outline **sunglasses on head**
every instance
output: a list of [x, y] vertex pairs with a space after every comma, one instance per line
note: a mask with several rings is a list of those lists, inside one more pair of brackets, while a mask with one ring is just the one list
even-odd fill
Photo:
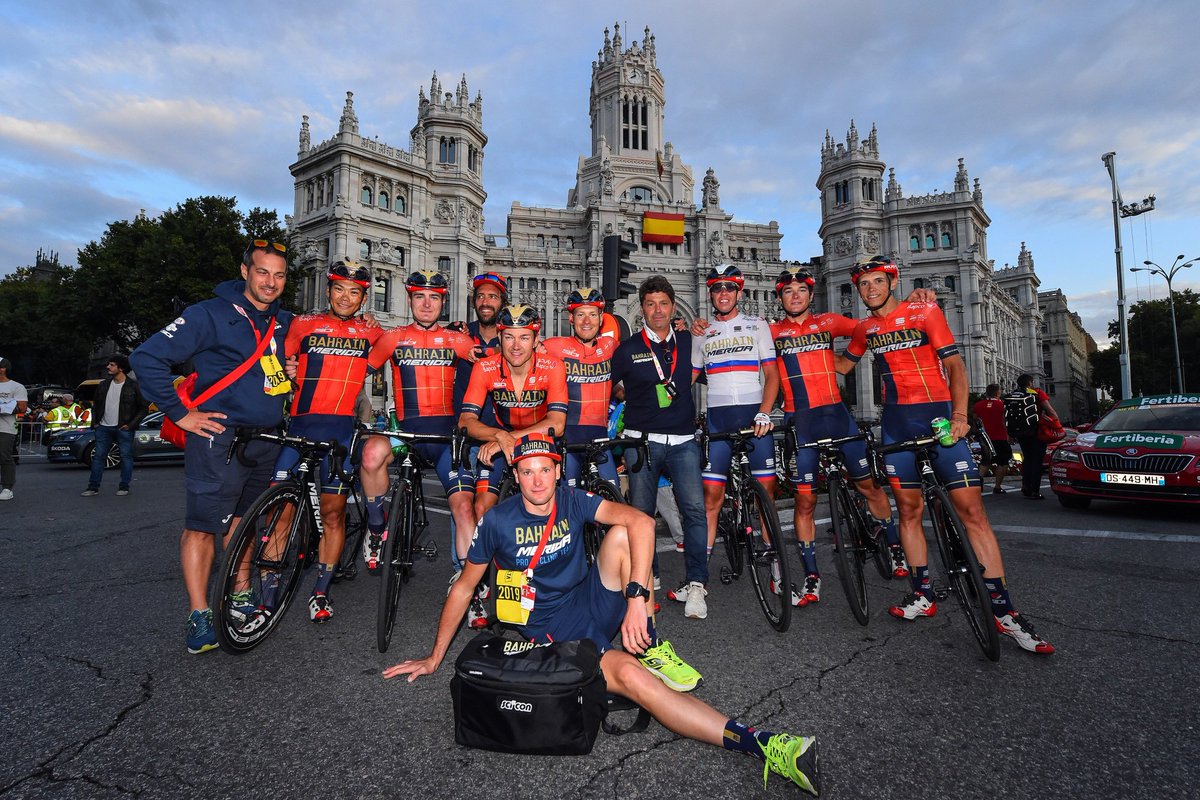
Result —
[[286, 257], [287, 249], [285, 244], [264, 239], [253, 239], [247, 247], [243, 257], [243, 262], [247, 264], [251, 253], [256, 250], [264, 250], [268, 251], [273, 250]]
[[713, 292], [719, 292], [723, 291], [732, 292], [736, 292], [740, 288], [735, 282], [719, 282], [711, 285], [710, 290]]
[[337, 277], [354, 281], [370, 281], [370, 273], [368, 269], [360, 266], [351, 271], [345, 264], [339, 263], [330, 269], [329, 274]]

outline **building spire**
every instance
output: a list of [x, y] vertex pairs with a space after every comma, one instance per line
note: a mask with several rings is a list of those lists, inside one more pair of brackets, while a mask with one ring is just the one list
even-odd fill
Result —
[[969, 191], [969, 179], [967, 171], [965, 167], [964, 158], [958, 158], [958, 166], [954, 182], [954, 190], [957, 192], [964, 192]]
[[311, 141], [309, 121], [308, 115], [303, 115], [299, 135], [299, 154], [302, 155], [308, 152], [311, 147]]
[[353, 103], [353, 91], [347, 91], [345, 105], [340, 119], [339, 132], [359, 134], [359, 128], [358, 119], [354, 110]]

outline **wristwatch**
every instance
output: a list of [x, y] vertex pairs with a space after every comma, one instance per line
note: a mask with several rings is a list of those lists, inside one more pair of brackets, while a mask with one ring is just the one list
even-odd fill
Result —
[[631, 582], [626, 586], [624, 594], [627, 599], [633, 599], [638, 597], [649, 598], [650, 594], [646, 587], [636, 582]]

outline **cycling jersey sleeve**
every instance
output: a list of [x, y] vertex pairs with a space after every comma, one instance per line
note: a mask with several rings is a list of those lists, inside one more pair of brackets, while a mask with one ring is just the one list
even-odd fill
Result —
[[461, 411], [465, 413], [471, 413], [477, 416], [481, 413], [486, 400], [491, 379], [485, 367], [489, 362], [490, 357], [476, 362], [473, 366], [466, 392], [463, 399]]
[[373, 346], [369, 356], [369, 366], [372, 371], [376, 371], [387, 363], [403, 331], [399, 328], [394, 328], [383, 333]]
[[773, 338], [768, 324], [764, 321], [758, 324], [755, 331], [756, 341], [757, 357], [760, 363], [765, 366], [775, 361], [776, 355]]
[[943, 360], [958, 353], [957, 345], [940, 308], [935, 304], [927, 304], [924, 312], [925, 320], [925, 331], [939, 358]]
[[556, 412], [567, 413], [569, 404], [569, 397], [566, 379], [565, 365], [561, 359], [550, 357], [550, 373], [546, 396], [547, 412]]
[[478, 523], [467, 554], [467, 560], [472, 563], [481, 565], [486, 564], [492, 559], [495, 551], [495, 539], [492, 533], [491, 521], [496, 515], [486, 515]]
[[865, 324], [867, 320], [864, 320], [857, 323], [851, 335], [851, 340], [844, 353], [845, 357], [856, 363], [861, 359], [867, 350]]
[[448, 332], [448, 342], [454, 351], [458, 358], [469, 362], [475, 347], [475, 342], [469, 335], [452, 332]]
[[858, 326], [857, 320], [837, 314], [829, 314], [830, 319], [828, 326], [833, 338], [852, 337]]

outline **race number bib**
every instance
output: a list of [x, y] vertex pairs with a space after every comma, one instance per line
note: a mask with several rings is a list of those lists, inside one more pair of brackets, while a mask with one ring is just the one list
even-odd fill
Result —
[[506, 623], [523, 625], [527, 623], [530, 614], [534, 607], [537, 589], [528, 583], [524, 571], [499, 569], [497, 573], [496, 613], [499, 620]]
[[281, 395], [291, 391], [291, 385], [276, 355], [270, 354], [260, 357], [260, 364], [266, 377], [264, 383], [264, 392], [270, 395]]

